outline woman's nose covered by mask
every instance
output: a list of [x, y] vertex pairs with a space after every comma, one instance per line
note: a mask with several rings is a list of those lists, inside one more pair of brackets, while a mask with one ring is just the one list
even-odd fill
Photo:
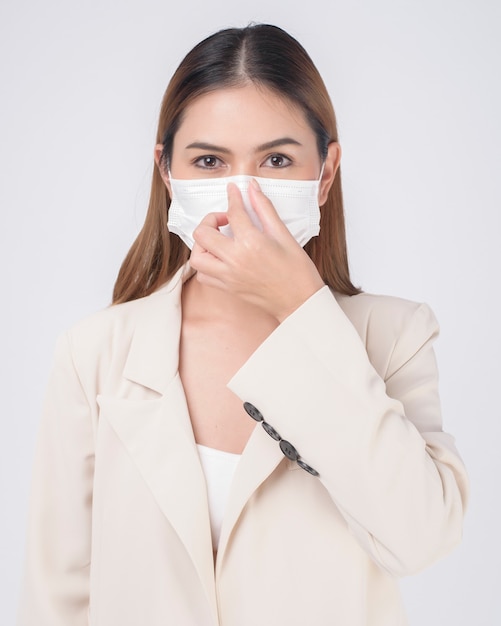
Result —
[[[259, 184], [262, 191], [272, 203], [279, 216], [297, 242], [303, 247], [312, 237], [319, 235], [320, 225], [320, 211], [318, 202], [319, 180], [293, 180], [264, 178], [242, 175], [212, 179], [174, 179], [169, 175], [172, 193], [172, 199], [169, 211], [168, 225], [169, 231], [178, 235], [190, 249], [194, 248], [193, 231], [207, 214], [213, 212], [226, 212], [228, 207], [227, 194], [227, 184], [233, 182], [241, 191], [245, 208], [256, 227], [262, 229], [258, 218], [251, 205], [248, 192], [250, 182], [253, 177]], [[231, 229], [228, 225], [220, 228], [221, 233], [232, 237]]]

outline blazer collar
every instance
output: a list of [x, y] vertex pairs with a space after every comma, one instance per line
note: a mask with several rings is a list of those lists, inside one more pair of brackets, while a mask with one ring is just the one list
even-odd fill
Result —
[[151, 295], [143, 299], [142, 305], [135, 321], [135, 327], [123, 373], [124, 377], [133, 382], [160, 393], [164, 393], [170, 381], [177, 373], [179, 361], [179, 342], [182, 316], [181, 305], [181, 292], [183, 283], [196, 272], [187, 264], [179, 269], [169, 282]]

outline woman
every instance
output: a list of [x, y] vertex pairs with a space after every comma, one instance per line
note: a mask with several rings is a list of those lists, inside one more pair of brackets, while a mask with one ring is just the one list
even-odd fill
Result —
[[336, 122], [324, 84], [304, 49], [285, 32], [268, 24], [221, 31], [198, 44], [181, 63], [166, 91], [160, 116], [151, 197], [146, 223], [122, 265], [114, 291], [114, 306], [78, 324], [60, 339], [49, 389], [36, 459], [27, 566], [19, 626], [253, 625], [398, 626], [406, 623], [396, 586], [396, 578], [419, 570], [448, 553], [460, 540], [467, 486], [464, 469], [450, 436], [442, 431], [432, 343], [439, 329], [429, 307], [402, 300], [359, 293], [350, 280], [346, 255]]

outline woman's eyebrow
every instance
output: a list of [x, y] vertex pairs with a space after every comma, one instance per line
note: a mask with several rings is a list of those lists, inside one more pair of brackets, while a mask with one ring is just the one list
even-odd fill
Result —
[[282, 137], [284, 138], [279, 138], [263, 144], [259, 145], [256, 149], [257, 152], [261, 152], [285, 145], [296, 145], [301, 146], [302, 144], [298, 141], [292, 138], [288, 137]]
[[[302, 144], [298, 141], [290, 137], [285, 137], [281, 138], [278, 138], [260, 145], [256, 147], [255, 152], [261, 152], [286, 145], [296, 145], [301, 146]], [[200, 141], [195, 141], [186, 146], [186, 149], [198, 149], [227, 154], [231, 154], [231, 149]]]
[[199, 149], [228, 154], [232, 152], [227, 148], [204, 142], [200, 142], [196, 141], [197, 142], [193, 142], [186, 146], [186, 149]]

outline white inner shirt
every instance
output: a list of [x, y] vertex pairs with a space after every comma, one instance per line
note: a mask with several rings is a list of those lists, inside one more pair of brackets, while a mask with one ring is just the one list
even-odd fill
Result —
[[213, 550], [217, 552], [221, 530], [223, 518], [230, 491], [232, 480], [241, 455], [227, 452], [211, 448], [197, 444], [199, 455], [206, 480], [209, 512]]

